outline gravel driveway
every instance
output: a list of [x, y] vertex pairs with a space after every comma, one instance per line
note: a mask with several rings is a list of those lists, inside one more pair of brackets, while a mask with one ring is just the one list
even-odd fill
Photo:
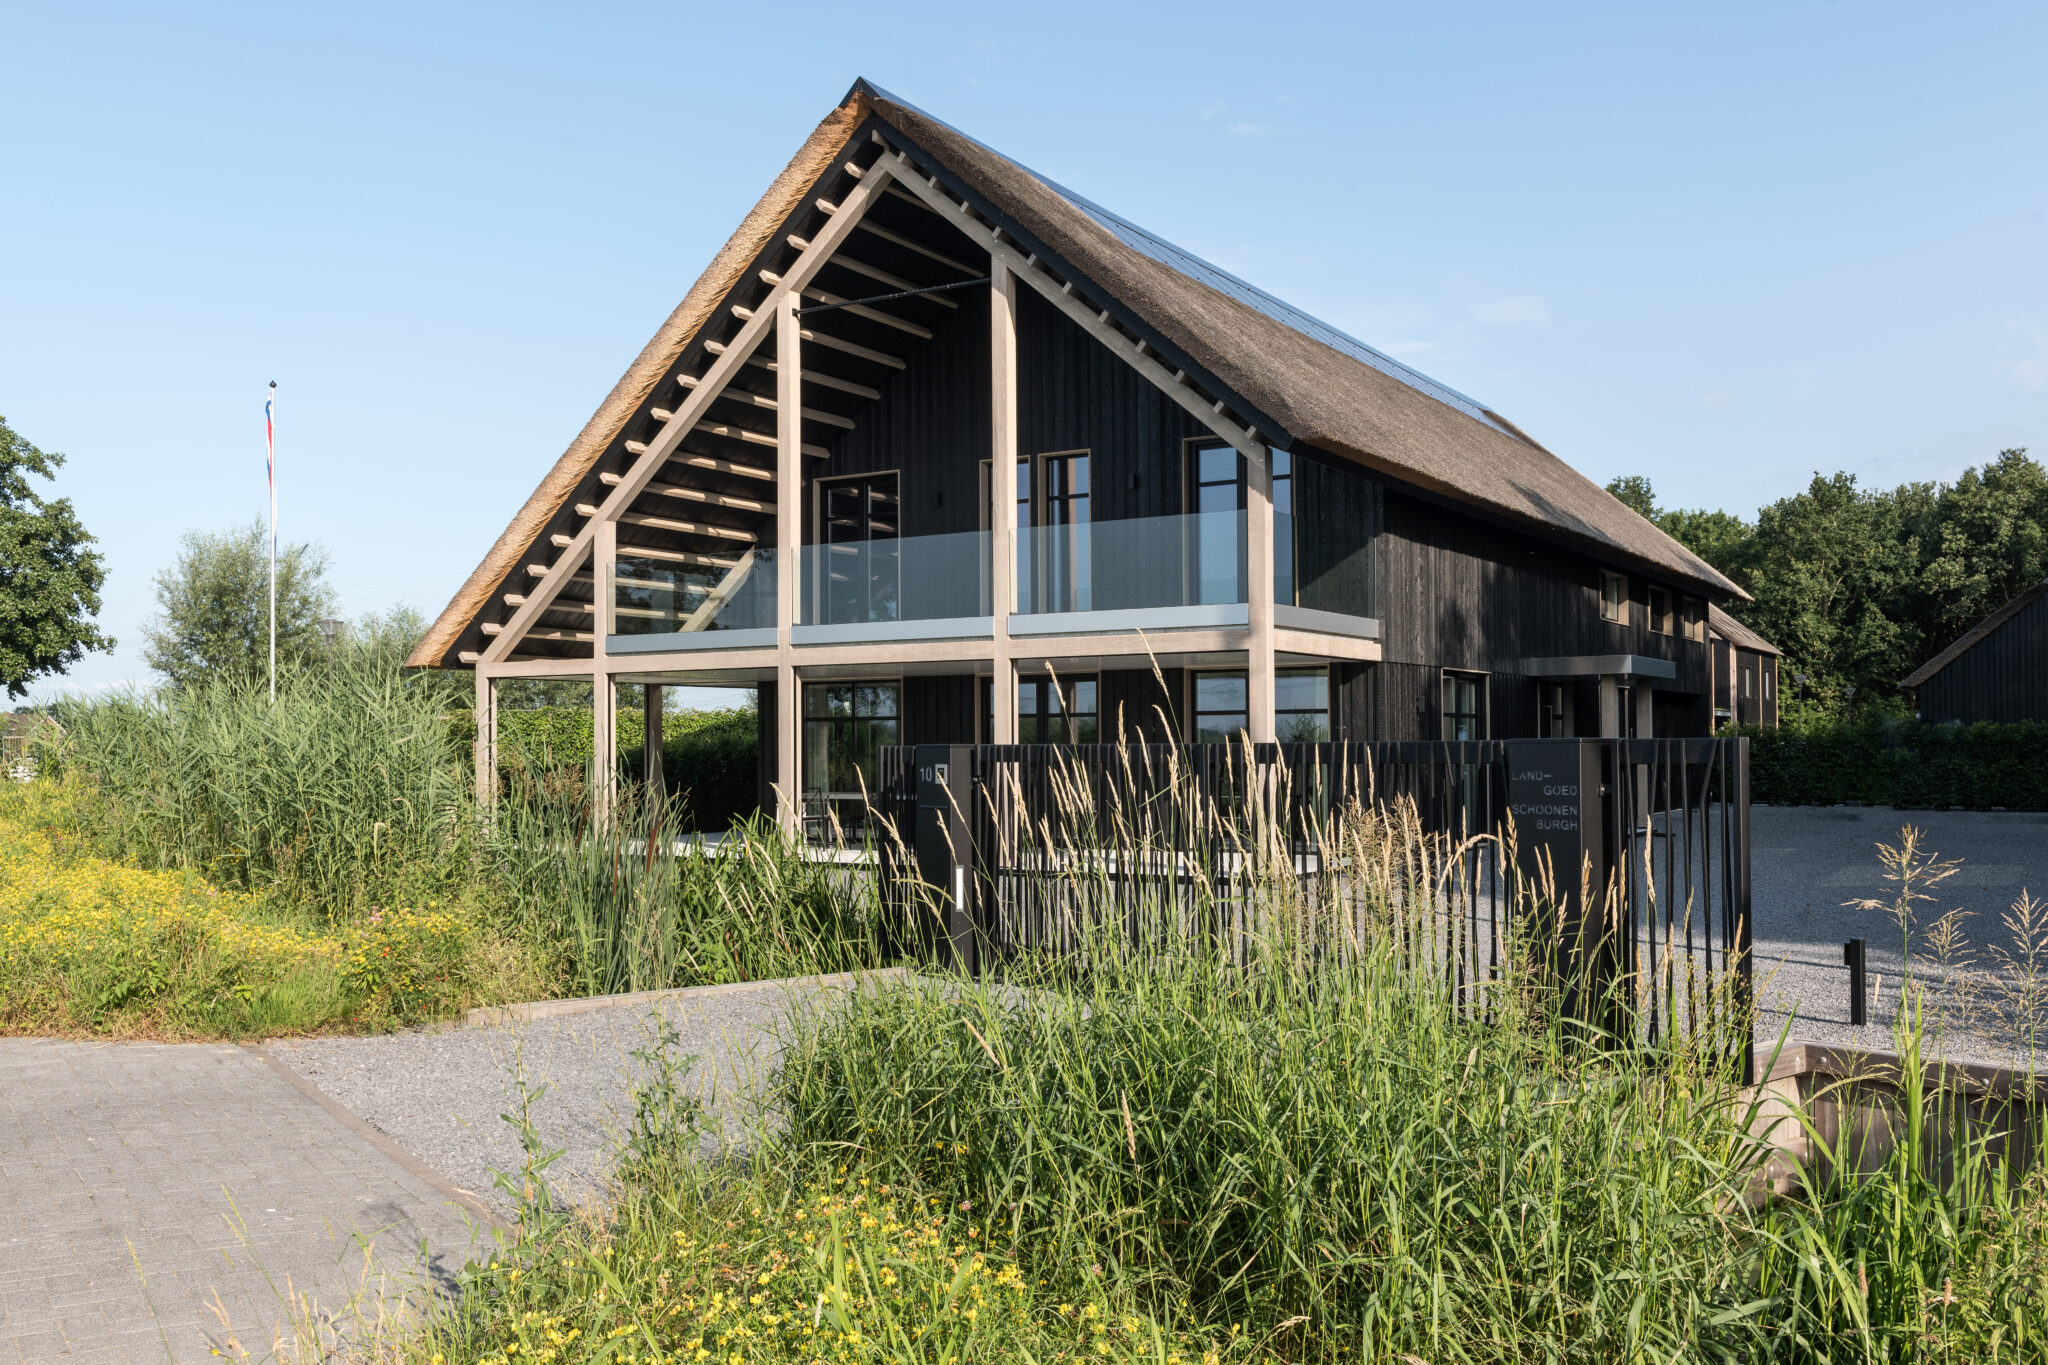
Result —
[[[1788, 1011], [1796, 1009], [1792, 1040], [1890, 1050], [1889, 1028], [1898, 1008], [1901, 959], [1899, 930], [1887, 915], [1843, 904], [1859, 898], [1889, 899], [1877, 850], [1879, 842], [1896, 843], [1902, 825], [1911, 824], [1927, 835], [1924, 846], [1946, 859], [1961, 859], [1961, 869], [1939, 887], [1940, 901], [1918, 911], [1923, 928], [1946, 910], [1964, 908], [1965, 947], [1975, 969], [1950, 973], [1939, 999], [1951, 1012], [1950, 1032], [1941, 1050], [1953, 1058], [2021, 1066], [2026, 1060], [2009, 1027], [2000, 1028], [1986, 1007], [1998, 993], [1996, 948], [2016, 949], [2000, 920], [2023, 889], [2048, 898], [2048, 813], [1895, 811], [1880, 808], [1759, 806], [1752, 809], [1752, 888], [1761, 1042], [1774, 1042]], [[1874, 1002], [1869, 1027], [1849, 1026], [1848, 972], [1843, 963], [1843, 943], [1852, 936], [1868, 939]], [[1924, 933], [1915, 941], [1916, 971], [1941, 980]]]
[[793, 1010], [831, 1006], [851, 989], [850, 977], [712, 987], [666, 993], [658, 1001], [613, 1005], [559, 1017], [365, 1037], [333, 1037], [273, 1043], [271, 1052], [358, 1116], [445, 1175], [459, 1188], [509, 1212], [511, 1204], [495, 1186], [494, 1171], [519, 1172], [523, 1158], [516, 1129], [501, 1116], [517, 1113], [519, 1078], [544, 1091], [532, 1105], [532, 1121], [548, 1149], [564, 1151], [546, 1175], [558, 1197], [582, 1204], [600, 1201], [615, 1148], [631, 1121], [630, 1088], [647, 1068], [631, 1054], [650, 1047], [660, 1018], [676, 1028], [680, 1053], [700, 1058], [691, 1075], [700, 1098], [716, 1107], [726, 1141], [745, 1144], [764, 1121], [759, 1103]]

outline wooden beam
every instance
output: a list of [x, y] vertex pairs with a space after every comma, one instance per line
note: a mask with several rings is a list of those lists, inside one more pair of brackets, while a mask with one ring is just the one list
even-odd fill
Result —
[[[790, 415], [801, 413], [804, 377], [801, 342], [810, 335], [799, 325], [796, 296], [785, 292], [776, 302], [775, 327], [778, 416], [778, 480], [783, 490], [777, 509], [776, 660], [776, 818], [786, 835], [800, 834], [800, 744], [803, 704], [794, 663], [792, 630], [799, 617], [803, 502], [801, 424]], [[880, 179], [867, 179], [863, 186], [879, 186]]]
[[[857, 395], [870, 400], [880, 400], [881, 392], [874, 388], [815, 371], [803, 370], [802, 377], [806, 383], [814, 383]], [[776, 362], [754, 355], [748, 357], [745, 363], [773, 372], [777, 367]], [[699, 381], [692, 377], [678, 374], [677, 381], [687, 387], [695, 387]], [[721, 343], [706, 342], [706, 349], [714, 354], [723, 354]]]
[[679, 628], [681, 632], [688, 633], [705, 629], [718, 612], [745, 583], [756, 563], [756, 551], [750, 549], [739, 561], [710, 591]]
[[[1210, 402], [1194, 389], [1183, 371], [1172, 371], [1145, 352], [1150, 350], [1116, 326], [1107, 309], [1095, 310], [1033, 260], [997, 239], [996, 233], [970, 215], [959, 216], [961, 230], [1016, 272], [1018, 276], [1146, 377], [1206, 427], [1249, 457], [1260, 444], [1249, 429], [1215, 412]], [[906, 182], [912, 190], [938, 204], [951, 203], [913, 174]]]
[[[626, 480], [607, 495], [602, 511], [607, 517], [625, 510], [676, 449], [686, 433], [769, 332], [767, 318], [743, 325], [726, 350], [709, 368], [702, 384], [687, 396], [677, 414], [629, 471]], [[806, 283], [854, 229], [892, 173], [886, 166], [853, 186], [850, 193], [784, 277], [795, 287]], [[499, 662], [510, 654], [520, 635], [538, 617], [541, 606], [555, 595], [568, 575], [581, 566], [582, 551], [594, 541], [596, 521], [592, 519], [580, 529], [530, 599], [507, 624], [511, 629], [486, 650], [486, 662]]]
[[927, 212], [937, 213], [938, 211], [923, 200], [894, 185], [890, 185], [885, 192], [900, 200]]
[[[841, 253], [833, 255], [828, 264], [852, 272], [905, 291], [922, 291], [932, 287], [902, 277]], [[941, 294], [934, 293], [924, 296], [931, 302], [948, 309], [957, 309], [959, 303]], [[787, 239], [791, 245], [800, 251], [808, 244], [808, 240], [792, 233]]]
[[[663, 483], [648, 483], [643, 494], [669, 497], [754, 513], [768, 512], [774, 510], [774, 503]], [[623, 476], [608, 473], [600, 476], [601, 482], [612, 486], [623, 481]]]
[[901, 234], [896, 233], [877, 224], [864, 221], [856, 225], [860, 230], [972, 276], [977, 276], [983, 273], [979, 268], [967, 264]]
[[[623, 512], [613, 519], [622, 524], [638, 525], [680, 534], [688, 534], [727, 539], [752, 544], [759, 540], [755, 533], [736, 528], [704, 523], [688, 522], [633, 512]], [[576, 506], [577, 515], [596, 518], [602, 510], [594, 504], [582, 503]]]
[[[700, 421], [694, 427], [695, 431], [773, 448], [777, 443], [777, 438], [735, 426]], [[803, 453], [820, 458], [829, 457], [829, 452], [825, 447], [813, 445], [803, 445]]]
[[[528, 629], [521, 638], [535, 640], [588, 643], [593, 642], [595, 637], [591, 632], [554, 629]], [[483, 623], [481, 628], [484, 634], [503, 638], [507, 627], [498, 623]]]
[[775, 482], [775, 474], [772, 468], [728, 460], [700, 453], [684, 451], [671, 456], [668, 463], [739, 477], [750, 478], [770, 483]]
[[[930, 340], [933, 334], [929, 329], [887, 312], [848, 300], [847, 298], [813, 286], [806, 286], [800, 292], [802, 296], [832, 307], [897, 329], [926, 340]], [[772, 284], [781, 284], [781, 277], [769, 271], [760, 271], [762, 279]]]
[[1246, 546], [1249, 641], [1247, 647], [1247, 728], [1252, 743], [1276, 743], [1275, 604], [1274, 532], [1270, 451], [1260, 446], [1255, 455], [1245, 454], [1247, 518]]
[[992, 547], [993, 727], [987, 743], [1014, 744], [1017, 718], [1017, 681], [1008, 630], [1008, 616], [1016, 609], [1017, 465], [1019, 454], [1018, 388], [1017, 285], [1013, 272], [1000, 262], [993, 262], [991, 276], [990, 388], [992, 419], [991, 441], [990, 518]]
[[[721, 397], [721, 401], [735, 402], [770, 410], [776, 410], [778, 405], [775, 399], [750, 391], [729, 388]], [[802, 414], [805, 420], [838, 426], [849, 431], [856, 427], [855, 420], [832, 413], [805, 407]], [[660, 420], [667, 420], [661, 416], [663, 410], [656, 409], [652, 413]]]
[[[898, 357], [808, 329], [802, 329], [801, 339], [900, 370], [907, 369], [907, 363]], [[736, 316], [749, 321], [766, 314], [740, 305], [733, 305], [732, 310]]]

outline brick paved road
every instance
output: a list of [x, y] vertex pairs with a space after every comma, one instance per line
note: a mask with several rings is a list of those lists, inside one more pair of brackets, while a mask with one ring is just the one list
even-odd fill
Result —
[[229, 1336], [256, 1359], [291, 1356], [289, 1296], [308, 1298], [334, 1330], [347, 1331], [350, 1299], [374, 1315], [380, 1291], [388, 1301], [450, 1274], [490, 1236], [447, 1185], [323, 1107], [259, 1054], [233, 1045], [102, 1044], [0, 1039], [0, 1362], [212, 1361], [215, 1348], [238, 1359]]

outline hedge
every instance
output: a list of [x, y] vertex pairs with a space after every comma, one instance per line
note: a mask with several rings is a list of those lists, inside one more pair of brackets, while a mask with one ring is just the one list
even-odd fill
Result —
[[[675, 712], [665, 715], [662, 730], [663, 773], [670, 795], [683, 801], [690, 829], [723, 830], [758, 808], [757, 723], [754, 709], [741, 707], [724, 710]], [[588, 764], [592, 751], [591, 714], [587, 707], [544, 707], [502, 710], [499, 715], [500, 764], [507, 767], [521, 763], [538, 769], [581, 768]], [[617, 718], [617, 745], [622, 772], [639, 773], [644, 749], [644, 718], [638, 707], [621, 709]]]
[[1751, 737], [1751, 796], [1757, 802], [1797, 805], [1857, 803], [1906, 809], [2048, 810], [2048, 725], [2038, 722], [1929, 725], [1896, 717], [1855, 721], [1818, 722], [1804, 727], [1774, 730], [1743, 726], [1730, 731]]

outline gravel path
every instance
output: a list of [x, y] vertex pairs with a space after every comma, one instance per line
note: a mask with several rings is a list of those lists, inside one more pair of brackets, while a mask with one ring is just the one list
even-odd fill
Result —
[[[1896, 843], [1901, 826], [1909, 823], [1925, 832], [1925, 846], [1945, 859], [1962, 859], [1960, 871], [1940, 886], [1940, 901], [1918, 911], [1923, 929], [1948, 909], [1968, 910], [1963, 926], [1974, 969], [1941, 974], [1924, 933], [1915, 939], [1916, 971], [1947, 984], [1938, 998], [1951, 1015], [1942, 1051], [1951, 1057], [2002, 1065], [2024, 1065], [2023, 1049], [1987, 1008], [2000, 992], [1994, 947], [2016, 947], [2000, 920], [2023, 889], [2048, 898], [2048, 813], [1906, 812], [1878, 808], [1761, 806], [1752, 809], [1752, 874], [1760, 1043], [1774, 1042], [1788, 1012], [1796, 1009], [1792, 1040], [1890, 1050], [1890, 1025], [1896, 1016], [1901, 959], [1899, 932], [1889, 915], [1844, 905], [1853, 899], [1890, 897], [1876, 849], [1880, 842]], [[1849, 1026], [1848, 972], [1842, 961], [1842, 944], [1851, 937], [1867, 938], [1874, 989], [1870, 1026]]]
[[[745, 1143], [766, 1120], [759, 1103], [793, 1009], [829, 1006], [845, 998], [848, 983], [813, 980], [675, 992], [657, 1002], [612, 1006], [571, 1016], [363, 1038], [326, 1038], [275, 1043], [270, 1050], [341, 1104], [466, 1190], [505, 1210], [510, 1204], [494, 1187], [494, 1170], [517, 1172], [522, 1162], [516, 1131], [501, 1116], [516, 1109], [518, 1075], [546, 1089], [533, 1107], [534, 1123], [548, 1147], [565, 1151], [548, 1173], [558, 1194], [578, 1202], [601, 1201], [610, 1161], [631, 1116], [629, 1088], [645, 1069], [630, 1054], [650, 1044], [657, 1015], [677, 1028], [682, 1053], [700, 1057], [692, 1076], [699, 1095], [715, 1107], [727, 1141]], [[1967, 944], [1981, 972], [1959, 974], [1944, 998], [1953, 1014], [1964, 995], [1980, 1002], [1973, 1018], [1958, 1020], [1941, 1050], [1954, 1057], [2008, 1065], [2025, 1059], [1980, 1006], [1991, 990], [1992, 946], [2011, 943], [1998, 920], [2023, 887], [2048, 893], [2048, 815], [1758, 806], [1752, 814], [1760, 1043], [1769, 1045], [1794, 1010], [1794, 1041], [1888, 1048], [1901, 960], [1896, 932], [1887, 916], [1844, 906], [1844, 901], [1886, 894], [1875, 848], [1909, 822], [1926, 831], [1930, 848], [1964, 864], [1923, 920], [1958, 905], [1970, 911]], [[1870, 939], [1870, 970], [1878, 984], [1871, 1027], [1851, 1028], [1841, 944], [1852, 935]]]
[[581, 1204], [601, 1200], [613, 1153], [631, 1121], [630, 1087], [646, 1070], [632, 1055], [654, 1039], [657, 1017], [674, 1025], [682, 1054], [700, 1057], [691, 1075], [700, 1099], [715, 1106], [727, 1142], [746, 1143], [759, 1128], [764, 1084], [780, 1053], [777, 1039], [796, 1009], [826, 1007], [845, 998], [850, 984], [843, 979], [828, 983], [804, 980], [674, 992], [657, 1002], [614, 1006], [562, 1018], [407, 1032], [388, 1036], [319, 1038], [274, 1043], [274, 1054], [362, 1119], [447, 1176], [458, 1187], [509, 1211], [510, 1203], [495, 1187], [494, 1171], [518, 1172], [523, 1161], [516, 1130], [500, 1116], [516, 1112], [518, 1076], [547, 1089], [533, 1105], [532, 1121], [547, 1147], [565, 1153], [546, 1173], [558, 1196]]

